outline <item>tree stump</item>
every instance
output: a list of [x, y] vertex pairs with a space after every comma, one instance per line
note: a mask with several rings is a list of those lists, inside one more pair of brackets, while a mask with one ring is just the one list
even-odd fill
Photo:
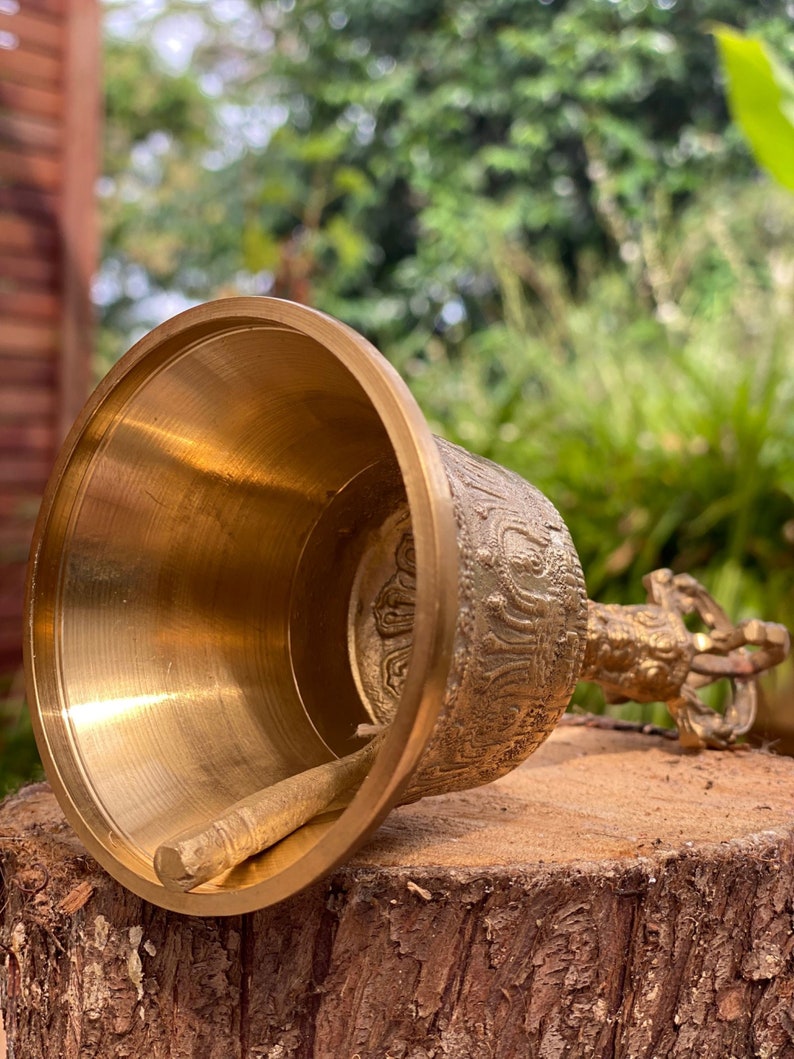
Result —
[[794, 1055], [794, 761], [754, 751], [686, 753], [671, 741], [645, 735], [564, 726], [520, 769], [489, 787], [431, 799], [397, 810], [356, 858], [324, 883], [273, 909], [228, 919], [189, 919], [149, 905], [123, 889], [94, 863], [65, 822], [46, 784], [26, 788], [0, 808], [0, 852], [4, 886], [1, 942], [6, 963], [2, 989], [9, 1059], [107, 1059], [125, 1056], [153, 1059], [387, 1059], [562, 1057], [781, 1059]]

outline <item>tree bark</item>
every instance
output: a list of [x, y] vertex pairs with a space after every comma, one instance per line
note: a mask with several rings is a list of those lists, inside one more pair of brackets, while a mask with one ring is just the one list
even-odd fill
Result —
[[487, 788], [431, 799], [397, 810], [356, 858], [324, 883], [273, 909], [235, 918], [195, 919], [164, 912], [124, 890], [94, 863], [64, 821], [46, 784], [27, 788], [0, 807], [0, 856], [4, 885], [1, 941], [5, 964], [2, 993], [9, 1059], [106, 1059], [129, 1056], [157, 1059], [387, 1059], [565, 1057], [785, 1059], [794, 1055], [794, 761], [752, 751], [688, 753], [658, 736], [562, 727], [524, 767]]

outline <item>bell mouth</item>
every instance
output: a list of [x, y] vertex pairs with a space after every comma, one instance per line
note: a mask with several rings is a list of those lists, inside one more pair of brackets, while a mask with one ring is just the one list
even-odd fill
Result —
[[[28, 579], [25, 662], [33, 725], [47, 775], [70, 822], [97, 860], [130, 890], [163, 907], [195, 915], [240, 914], [280, 901], [327, 874], [358, 847], [398, 800], [429, 739], [441, 708], [453, 651], [457, 610], [457, 538], [450, 489], [435, 442], [406, 385], [372, 345], [343, 324], [307, 307], [269, 298], [230, 298], [195, 307], [153, 330], [122, 358], [90, 399], [65, 443], [48, 485], [34, 536]], [[356, 633], [357, 600], [370, 598], [396, 525], [409, 525], [415, 548], [411, 648], [403, 652], [397, 701], [381, 750], [351, 804], [316, 818], [267, 851], [188, 894], [169, 891], [157, 880], [152, 861], [158, 845], [272, 783], [359, 748], [358, 725], [378, 718], [367, 638]]]

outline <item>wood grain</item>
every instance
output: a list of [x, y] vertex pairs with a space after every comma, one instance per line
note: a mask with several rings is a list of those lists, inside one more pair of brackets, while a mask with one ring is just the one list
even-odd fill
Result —
[[93, 1059], [127, 1055], [212, 1059], [402, 1058], [513, 1059], [518, 1056], [630, 1059], [794, 1055], [792, 906], [794, 761], [755, 752], [689, 754], [654, 736], [562, 728], [518, 771], [481, 790], [434, 798], [397, 810], [353, 861], [322, 884], [275, 908], [239, 918], [191, 919], [164, 912], [125, 891], [94, 864], [63, 820], [47, 787], [30, 787], [0, 809], [0, 858], [6, 889], [1, 940], [7, 956], [2, 988], [9, 1041], [17, 1056]]

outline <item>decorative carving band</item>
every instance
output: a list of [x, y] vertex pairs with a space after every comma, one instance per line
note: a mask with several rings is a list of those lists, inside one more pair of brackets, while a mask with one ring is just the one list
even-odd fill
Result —
[[582, 666], [587, 626], [587, 609], [584, 576], [568, 530], [551, 502], [519, 476], [447, 442], [437, 439], [452, 491], [458, 528], [459, 566], [459, 611], [454, 654], [441, 715], [431, 742], [403, 800], [483, 784], [506, 773], [538, 747], [555, 726], [570, 698]]

